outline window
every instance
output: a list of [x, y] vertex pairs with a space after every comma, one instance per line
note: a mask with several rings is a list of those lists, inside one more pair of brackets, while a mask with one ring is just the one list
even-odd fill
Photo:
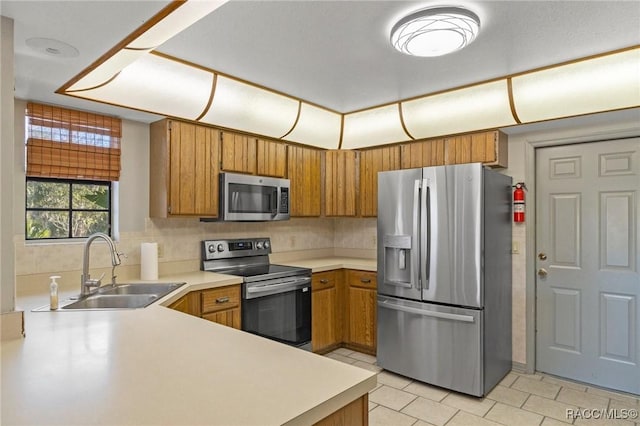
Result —
[[102, 182], [37, 178], [27, 178], [26, 187], [26, 240], [41, 239], [72, 238], [86, 237], [95, 232], [104, 232], [110, 235], [111, 213], [111, 182]]
[[119, 180], [121, 123], [119, 119], [81, 111], [71, 110], [54, 106], [28, 103], [26, 114], [26, 175], [25, 238], [30, 240], [86, 237], [95, 232], [103, 232], [111, 235], [112, 211], [112, 182]]

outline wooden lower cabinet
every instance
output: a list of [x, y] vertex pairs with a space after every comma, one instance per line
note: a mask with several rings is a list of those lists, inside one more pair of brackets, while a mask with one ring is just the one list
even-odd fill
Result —
[[169, 308], [237, 329], [241, 329], [241, 313], [240, 284], [211, 289], [191, 292], [179, 299], [169, 306]]
[[316, 426], [336, 426], [340, 425], [357, 426], [364, 426], [368, 425], [368, 394], [366, 394], [341, 408], [313, 425]]
[[370, 354], [375, 355], [376, 351], [377, 331], [376, 315], [377, 305], [377, 276], [376, 272], [353, 270], [335, 270], [326, 272], [314, 273], [312, 279], [312, 350], [317, 353], [326, 353], [338, 347], [342, 346]]
[[200, 301], [199, 292], [190, 292], [171, 304], [169, 308], [191, 315], [200, 316]]
[[345, 310], [346, 313], [345, 318], [345, 342], [346, 346], [366, 353], [372, 354], [376, 354], [377, 334], [377, 275], [375, 272], [352, 270], [347, 270], [345, 286], [346, 291]]
[[312, 351], [318, 353], [326, 353], [338, 347], [342, 341], [341, 310], [340, 298], [341, 281], [342, 271], [329, 271], [327, 272], [314, 273], [312, 277]]
[[[325, 353], [342, 346], [370, 354], [375, 355], [377, 340], [377, 272], [343, 269], [316, 273], [312, 274], [312, 351], [318, 353]], [[211, 321], [241, 330], [241, 295], [240, 284], [222, 287], [191, 292], [171, 304], [170, 308]]]
[[241, 290], [239, 285], [230, 286], [207, 290], [203, 290], [201, 293], [202, 318], [208, 320], [238, 329], [241, 329], [241, 305], [240, 294]]

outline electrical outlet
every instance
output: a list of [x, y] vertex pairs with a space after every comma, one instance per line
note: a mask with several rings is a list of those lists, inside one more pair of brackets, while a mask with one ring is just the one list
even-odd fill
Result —
[[512, 244], [512, 254], [520, 254], [519, 246], [519, 242], [515, 241], [513, 241]]

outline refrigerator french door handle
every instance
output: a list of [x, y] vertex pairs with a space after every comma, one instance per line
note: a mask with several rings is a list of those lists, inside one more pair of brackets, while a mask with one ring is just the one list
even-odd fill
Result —
[[420, 227], [421, 219], [421, 200], [422, 184], [422, 180], [415, 180], [414, 183], [413, 212], [413, 223], [411, 253], [412, 280], [419, 291], [422, 291], [422, 286], [420, 272], [420, 238], [421, 231]]
[[442, 312], [426, 310], [419, 309], [395, 304], [389, 301], [378, 301], [379, 306], [403, 312], [417, 314], [423, 316], [433, 317], [438, 318], [456, 321], [472, 323], [476, 321], [473, 316], [467, 315], [454, 314]]
[[420, 222], [425, 229], [421, 232], [420, 251], [422, 254], [422, 261], [420, 266], [421, 270], [421, 277], [424, 284], [424, 289], [428, 291], [429, 287], [430, 255], [431, 257], [430, 246], [431, 235], [432, 229], [431, 225], [430, 196], [431, 189], [429, 186], [429, 182], [427, 179], [423, 179], [422, 183], [421, 206], [421, 213]]

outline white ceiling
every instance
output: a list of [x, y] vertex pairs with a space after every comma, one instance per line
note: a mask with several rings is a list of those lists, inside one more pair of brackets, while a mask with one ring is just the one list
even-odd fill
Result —
[[[388, 41], [390, 28], [397, 19], [410, 12], [437, 3], [433, 1], [236, 1], [232, 0], [160, 47], [160, 51], [341, 112], [347, 112], [571, 60], [640, 44], [640, 1], [454, 1], [476, 12], [481, 20], [481, 32], [476, 41], [464, 50], [440, 58], [416, 58], [403, 55], [393, 50]], [[170, 2], [163, 1], [9, 1], [1, 0], [0, 13], [15, 20], [15, 53], [16, 97], [103, 112], [138, 121], [154, 121], [157, 116], [55, 94], [55, 90], [72, 78]], [[59, 59], [32, 51], [24, 43], [30, 37], [53, 38], [75, 46], [81, 53], [77, 58]]]

